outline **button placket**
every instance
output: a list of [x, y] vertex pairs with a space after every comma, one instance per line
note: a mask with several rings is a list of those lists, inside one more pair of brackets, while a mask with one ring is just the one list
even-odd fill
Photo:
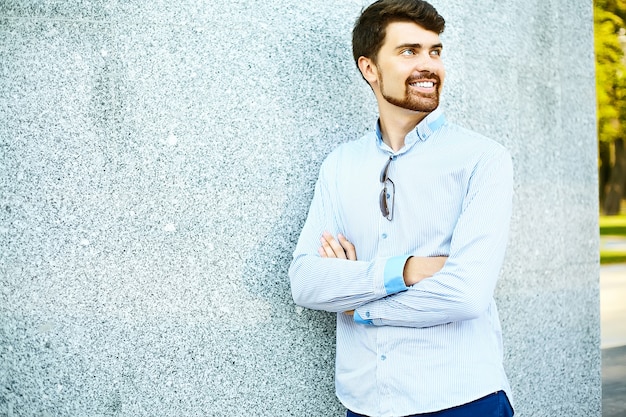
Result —
[[390, 363], [393, 362], [389, 356], [389, 348], [390, 334], [389, 329], [381, 328], [378, 334], [377, 343], [378, 364], [377, 365], [378, 391], [380, 396], [381, 413], [382, 412], [386, 414], [391, 413], [393, 406], [390, 401], [391, 395], [390, 385], [384, 381], [388, 381], [393, 371], [393, 365]]

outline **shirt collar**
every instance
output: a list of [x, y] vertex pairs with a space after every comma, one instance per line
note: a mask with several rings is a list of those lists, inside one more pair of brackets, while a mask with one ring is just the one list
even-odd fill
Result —
[[[444, 124], [446, 120], [442, 109], [439, 107], [427, 115], [416, 127], [416, 128], [410, 131], [405, 138], [405, 146], [397, 153], [404, 153], [414, 145], [418, 140], [425, 141], [437, 130]], [[376, 134], [378, 146], [380, 147], [389, 148], [382, 140], [382, 134], [380, 126], [380, 119], [378, 119], [376, 123]]]

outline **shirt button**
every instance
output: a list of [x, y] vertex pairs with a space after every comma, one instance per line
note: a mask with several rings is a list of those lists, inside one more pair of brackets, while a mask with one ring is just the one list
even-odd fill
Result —
[[383, 233], [382, 236], [383, 239], [385, 239], [389, 236], [385, 233]]
[[368, 312], [370, 311], [366, 312], [366, 317], [368, 317], [369, 319], [370, 315], [370, 312]]
[[385, 355], [381, 355], [381, 360], [384, 361], [386, 360], [386, 356]]

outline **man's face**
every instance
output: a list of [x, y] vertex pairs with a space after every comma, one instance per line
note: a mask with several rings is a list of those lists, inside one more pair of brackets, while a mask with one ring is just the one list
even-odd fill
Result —
[[376, 58], [377, 81], [381, 96], [390, 104], [406, 109], [419, 112], [430, 112], [438, 107], [441, 88], [445, 77], [445, 72], [441, 57], [442, 44], [437, 33], [427, 30], [412, 22], [393, 22], [387, 26], [385, 40]]

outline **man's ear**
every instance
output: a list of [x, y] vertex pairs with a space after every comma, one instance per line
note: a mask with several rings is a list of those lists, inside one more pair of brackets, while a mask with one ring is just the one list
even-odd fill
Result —
[[371, 59], [364, 56], [360, 56], [357, 62], [359, 69], [364, 79], [372, 86], [378, 81], [378, 69], [374, 62]]

